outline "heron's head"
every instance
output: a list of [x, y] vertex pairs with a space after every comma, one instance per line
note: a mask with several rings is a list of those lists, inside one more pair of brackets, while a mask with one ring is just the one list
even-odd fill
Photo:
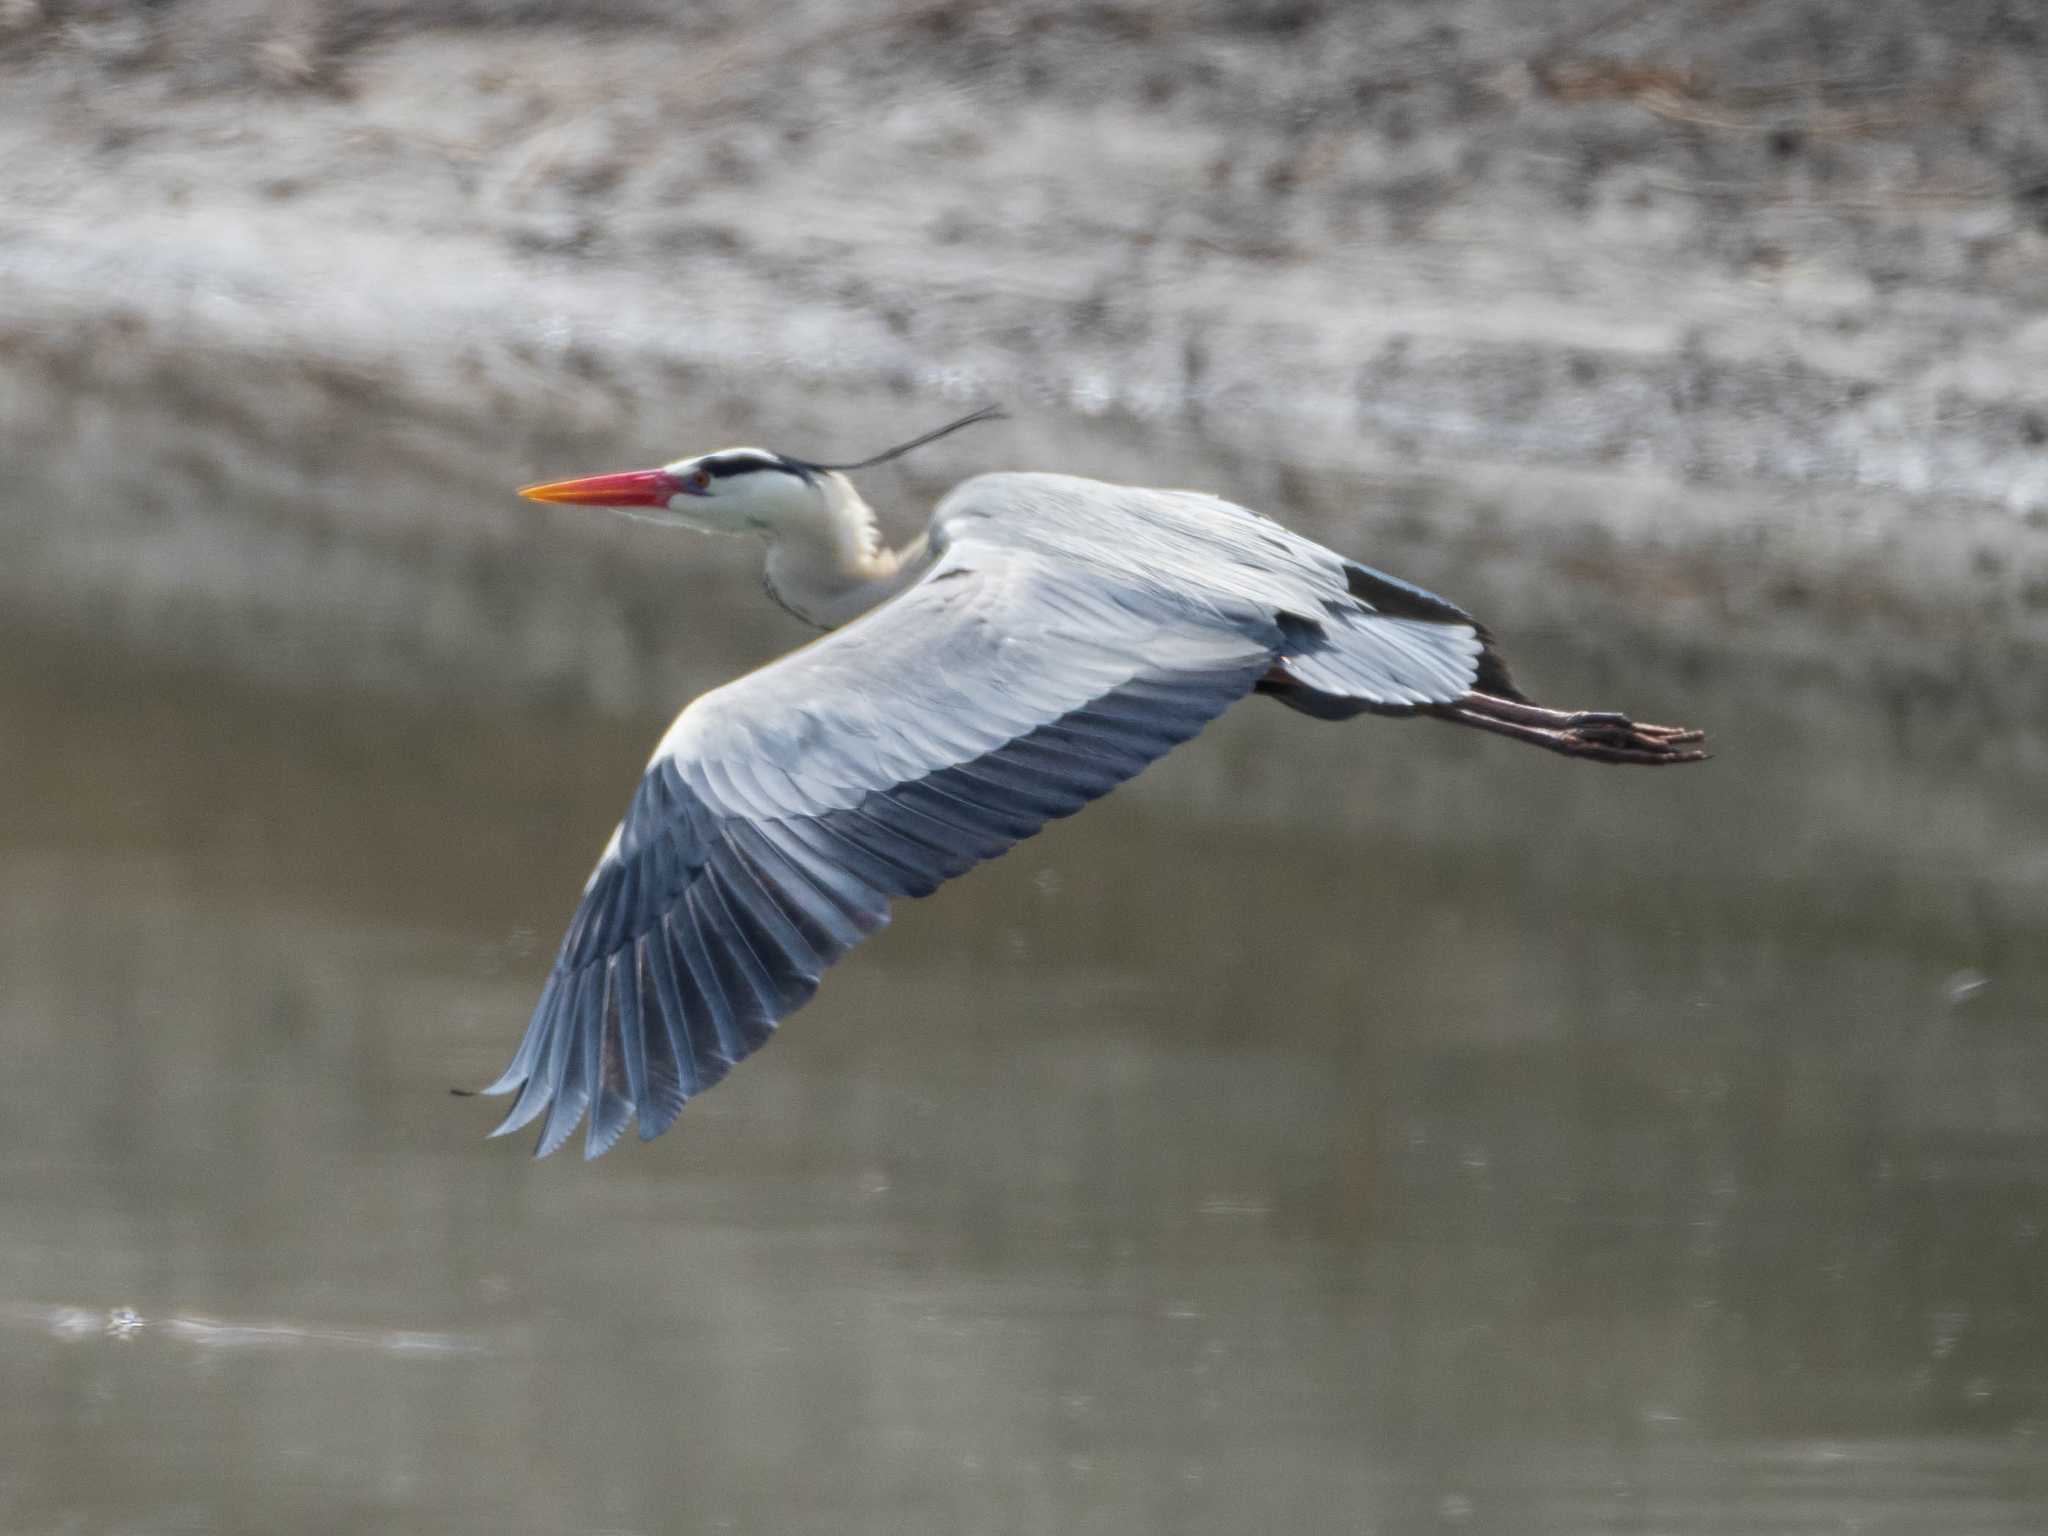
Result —
[[530, 499], [612, 508], [643, 519], [713, 532], [777, 534], [830, 521], [849, 507], [866, 514], [840, 471], [858, 470], [889, 461], [960, 428], [1002, 415], [994, 406], [983, 409], [855, 463], [819, 464], [754, 447], [728, 448], [658, 467], [527, 486], [518, 493]]
[[658, 468], [599, 475], [523, 487], [518, 494], [534, 500], [606, 507], [648, 520], [711, 532], [775, 534], [796, 520], [817, 517], [826, 474], [820, 468], [764, 449], [739, 446], [672, 462]]

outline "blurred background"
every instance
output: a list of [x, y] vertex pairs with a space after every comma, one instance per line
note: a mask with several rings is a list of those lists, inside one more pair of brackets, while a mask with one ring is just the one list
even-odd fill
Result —
[[[794, 0], [779, 6], [627, 0], [0, 0], [0, 1530], [34, 1532], [2019, 1532], [2048, 1518], [2048, 15], [2030, 0], [1215, 0]], [[1540, 697], [1708, 726], [1720, 757], [1684, 774], [1617, 773], [1418, 723], [1323, 725], [1253, 702], [1108, 801], [915, 906], [667, 1137], [587, 1165], [484, 1139], [494, 1106], [449, 1098], [509, 1056], [578, 888], [674, 708], [805, 636], [758, 594], [758, 551], [511, 498], [513, 485], [743, 443], [852, 458], [990, 399], [1014, 412], [863, 482], [899, 534], [967, 472], [1035, 467], [1218, 491], [1477, 609]]]

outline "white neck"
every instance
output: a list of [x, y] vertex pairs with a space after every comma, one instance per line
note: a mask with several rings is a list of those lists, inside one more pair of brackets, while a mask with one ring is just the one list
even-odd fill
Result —
[[764, 578], [769, 593], [790, 612], [821, 629], [836, 628], [892, 597], [922, 575], [929, 556], [923, 535], [898, 551], [884, 547], [873, 511], [844, 476], [825, 471], [815, 485], [823, 516], [780, 522], [771, 537]]

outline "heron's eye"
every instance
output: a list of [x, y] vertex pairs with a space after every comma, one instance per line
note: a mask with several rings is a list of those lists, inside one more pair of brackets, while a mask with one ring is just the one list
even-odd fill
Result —
[[685, 477], [683, 484], [688, 491], [694, 494], [703, 494], [709, 490], [712, 477], [707, 470], [700, 468]]

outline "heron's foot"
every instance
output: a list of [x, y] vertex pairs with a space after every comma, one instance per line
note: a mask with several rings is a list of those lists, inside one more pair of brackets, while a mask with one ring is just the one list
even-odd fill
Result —
[[1705, 733], [1695, 729], [1635, 722], [1623, 714], [1604, 711], [1557, 711], [1476, 691], [1431, 711], [1441, 718], [1508, 736], [1564, 755], [1602, 762], [1656, 766], [1704, 761], [1710, 756], [1703, 748]]

